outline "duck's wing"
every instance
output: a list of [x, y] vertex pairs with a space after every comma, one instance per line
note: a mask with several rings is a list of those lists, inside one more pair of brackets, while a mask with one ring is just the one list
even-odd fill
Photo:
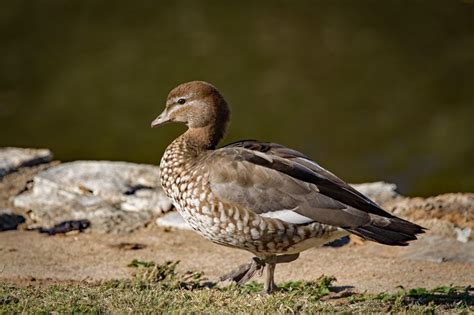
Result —
[[217, 197], [231, 204], [249, 209], [262, 216], [277, 218], [290, 223], [301, 224], [316, 222], [342, 227], [365, 238], [391, 245], [406, 245], [407, 241], [416, 239], [416, 234], [421, 233], [424, 229], [417, 225], [394, 216], [385, 211], [374, 202], [301, 153], [277, 144], [248, 140], [231, 144], [207, 154], [205, 163], [208, 167], [210, 185], [213, 192]]
[[332, 173], [325, 169], [302, 153], [279, 144], [265, 142], [261, 142], [254, 140], [246, 140], [228, 144], [226, 148], [232, 147], [249, 149], [255, 153], [258, 152], [264, 153], [271, 157], [275, 157], [279, 158], [272, 165], [260, 163], [254, 159], [257, 164], [276, 169], [288, 175], [297, 179], [315, 184], [320, 192], [325, 195], [345, 204], [367, 212], [387, 217], [394, 217], [384, 210], [378, 205], [370, 199], [352, 187]]

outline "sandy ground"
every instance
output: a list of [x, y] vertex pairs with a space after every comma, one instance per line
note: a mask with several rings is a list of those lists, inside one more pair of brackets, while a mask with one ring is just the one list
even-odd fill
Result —
[[[134, 270], [126, 266], [134, 259], [161, 262], [169, 260], [181, 260], [180, 269], [204, 271], [207, 277], [213, 279], [250, 259], [250, 253], [216, 245], [202, 238], [194, 232], [177, 230], [167, 231], [157, 227], [151, 227], [128, 235], [106, 235], [87, 233], [65, 236], [49, 236], [32, 231], [10, 231], [0, 233], [0, 281], [19, 283], [38, 283], [74, 280], [84, 280], [89, 281], [130, 277]], [[355, 291], [379, 292], [383, 290], [395, 291], [397, 286], [402, 285], [406, 288], [419, 287], [430, 288], [443, 285], [474, 285], [474, 264], [457, 261], [423, 261], [406, 258], [421, 250], [425, 246], [422, 240], [408, 247], [389, 247], [371, 243], [345, 246], [340, 248], [326, 248], [312, 249], [303, 253], [297, 261], [277, 266], [276, 280], [281, 281], [301, 279], [314, 280], [323, 274], [334, 275], [338, 280], [336, 285], [353, 287]], [[145, 246], [141, 249], [123, 248], [122, 243], [137, 243]]]

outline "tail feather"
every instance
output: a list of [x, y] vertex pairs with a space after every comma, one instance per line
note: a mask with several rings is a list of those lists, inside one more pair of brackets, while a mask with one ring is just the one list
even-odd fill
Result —
[[370, 223], [354, 228], [348, 229], [348, 231], [365, 239], [377, 242], [382, 244], [396, 246], [404, 246], [408, 245], [408, 242], [417, 239], [417, 235], [425, 232], [425, 228], [410, 222], [396, 217], [388, 218], [375, 215], [371, 215], [371, 219]]

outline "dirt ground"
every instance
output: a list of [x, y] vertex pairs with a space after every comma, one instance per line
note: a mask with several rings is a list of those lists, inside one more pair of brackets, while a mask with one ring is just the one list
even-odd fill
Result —
[[[9, 231], [0, 233], [0, 280], [15, 283], [40, 283], [62, 281], [90, 281], [131, 277], [133, 269], [126, 266], [134, 259], [161, 262], [169, 260], [181, 260], [180, 269], [204, 271], [208, 278], [213, 279], [251, 258], [250, 253], [212, 244], [193, 232], [177, 230], [169, 231], [156, 227], [152, 227], [127, 235], [104, 235], [88, 233], [65, 236], [49, 236], [31, 231]], [[408, 259], [404, 257], [418, 251], [423, 241], [420, 244], [402, 248], [384, 246], [377, 244], [351, 245], [338, 248], [323, 248], [308, 250], [295, 262], [277, 266], [276, 281], [298, 280], [296, 279], [314, 280], [323, 274], [336, 276], [338, 286], [348, 286], [359, 292], [395, 291], [397, 286], [402, 285], [406, 288], [421, 287], [432, 288], [437, 286], [453, 284], [465, 286], [474, 284], [474, 264], [456, 261], [437, 262]], [[134, 245], [124, 245], [124, 243], [141, 244], [145, 248], [133, 250]]]

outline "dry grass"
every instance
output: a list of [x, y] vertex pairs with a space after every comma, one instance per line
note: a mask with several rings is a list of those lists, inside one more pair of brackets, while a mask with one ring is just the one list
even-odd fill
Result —
[[203, 278], [202, 273], [196, 272], [176, 273], [177, 262], [170, 262], [160, 265], [135, 260], [129, 265], [137, 270], [133, 279], [125, 280], [108, 281], [101, 283], [65, 283], [48, 285], [24, 286], [0, 284], [0, 313], [50, 313], [54, 312], [65, 313], [121, 313], [126, 312], [203, 313], [309, 313], [325, 311], [334, 312], [409, 312], [422, 313], [445, 312], [467, 313], [474, 312], [474, 298], [471, 287], [462, 287], [447, 286], [429, 290], [422, 288], [408, 290], [401, 288], [399, 292], [393, 293], [382, 292], [376, 295], [356, 294], [345, 288], [334, 286], [335, 281], [334, 277], [322, 277], [314, 282], [296, 281], [283, 283], [279, 292], [270, 296], [258, 294], [263, 285], [255, 282], [239, 287], [232, 285], [225, 287], [219, 287]]

